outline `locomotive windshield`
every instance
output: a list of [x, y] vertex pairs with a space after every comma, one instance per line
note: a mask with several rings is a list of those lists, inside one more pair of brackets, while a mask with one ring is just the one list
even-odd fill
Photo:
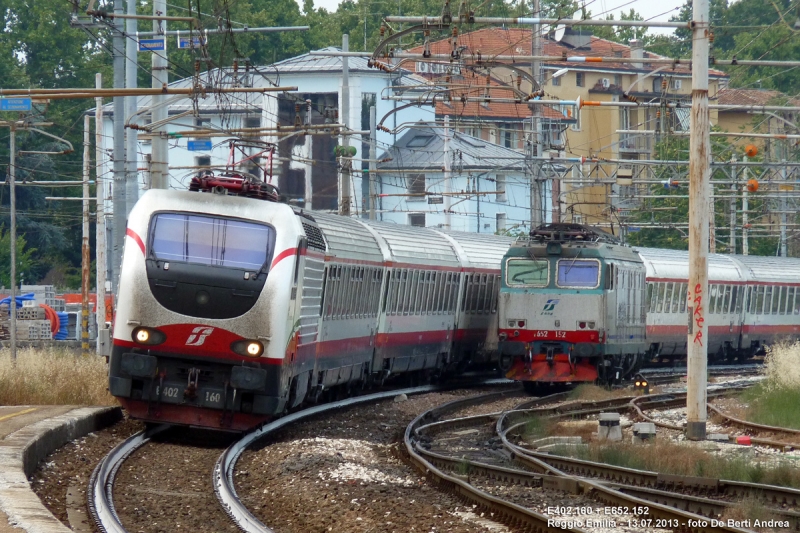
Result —
[[506, 284], [509, 286], [522, 286], [545, 287], [549, 281], [549, 261], [545, 259], [511, 258], [506, 261]]
[[260, 270], [272, 253], [275, 240], [275, 230], [271, 226], [220, 217], [204, 216], [192, 214], [160, 213], [155, 216], [152, 223], [152, 251], [158, 260], [191, 263], [212, 266], [217, 266], [254, 271]]
[[598, 261], [593, 259], [562, 259], [558, 261], [557, 286], [563, 288], [595, 288], [599, 286], [599, 278], [600, 266]]

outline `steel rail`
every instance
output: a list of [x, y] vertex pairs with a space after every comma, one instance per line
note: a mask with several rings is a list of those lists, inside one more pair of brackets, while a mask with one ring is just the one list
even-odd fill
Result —
[[[666, 488], [677, 490], [693, 490], [708, 494], [713, 494], [739, 498], [745, 497], [772, 504], [771, 508], [779, 512], [776, 506], [797, 506], [800, 502], [800, 490], [792, 488], [711, 478], [666, 474], [610, 465], [533, 451], [509, 442], [508, 436], [512, 431], [524, 425], [524, 421], [505, 427], [506, 416], [497, 420], [496, 430], [507, 450], [514, 454], [514, 458], [531, 468], [549, 468], [549, 470], [538, 470], [544, 473], [562, 472], [566, 476], [568, 472], [578, 476], [597, 478], [608, 481], [641, 487]], [[668, 406], [674, 402], [683, 402], [683, 398], [670, 401], [652, 402]], [[800, 521], [795, 517], [787, 518], [800, 530]], [[683, 429], [676, 426], [666, 425], [671, 428]]]
[[[727, 531], [733, 533], [739, 533], [750, 532], [750, 530], [724, 526], [711, 526], [705, 516], [639, 497], [621, 492], [609, 487], [605, 483], [581, 477], [571, 475], [566, 471], [552, 464], [561, 458], [529, 451], [511, 443], [504, 432], [499, 434], [504, 445], [513, 454], [513, 458], [532, 468], [546, 469], [551, 473], [575, 481], [582, 489], [584, 493], [606, 504], [627, 507], [647, 508], [647, 515], [679, 524], [674, 529], [696, 532], [712, 532]], [[596, 468], [608, 468], [605, 472], [611, 472], [616, 468], [596, 463]], [[624, 469], [630, 472], [638, 472], [632, 469]], [[502, 423], [502, 418], [498, 423], [499, 428]], [[569, 462], [565, 461], [561, 466]]]
[[[558, 526], [549, 524], [550, 517], [493, 496], [471, 485], [467, 482], [457, 477], [446, 474], [418, 452], [417, 442], [413, 437], [416, 433], [417, 428], [427, 421], [436, 418], [446, 412], [458, 410], [464, 406], [464, 400], [455, 400], [437, 408], [424, 412], [417, 417], [407, 426], [404, 437], [404, 443], [410, 459], [414, 465], [427, 475], [429, 479], [445, 490], [454, 494], [494, 513], [496, 518], [503, 522], [526, 528], [537, 533], [541, 532], [555, 533], [559, 531], [571, 531], [575, 533], [582, 533], [584, 529], [576, 528], [565, 529]], [[459, 423], [464, 418], [455, 420]]]
[[[428, 385], [419, 387], [381, 392], [316, 406], [293, 413], [267, 424], [256, 430], [249, 433], [226, 449], [216, 462], [212, 475], [212, 482], [215, 493], [222, 507], [240, 529], [247, 533], [273, 533], [272, 529], [265, 525], [246, 508], [237, 495], [233, 480], [235, 466], [242, 453], [255, 442], [278, 430], [291, 424], [316, 415], [356, 405], [392, 398], [402, 394], [410, 395], [448, 390], [448, 388], [434, 385]], [[501, 392], [458, 400], [461, 407], [468, 406], [477, 403], [485, 396], [514, 394], [518, 391]], [[508, 379], [482, 381], [472, 385], [492, 385], [509, 384]], [[439, 407], [428, 412], [445, 413]]]
[[123, 462], [135, 451], [149, 441], [152, 436], [167, 429], [169, 425], [161, 425], [150, 431], [142, 431], [128, 438], [109, 452], [97, 466], [91, 475], [88, 488], [87, 502], [90, 513], [99, 529], [104, 533], [128, 533], [121, 523], [114, 507], [113, 498], [113, 486], [116, 475]]

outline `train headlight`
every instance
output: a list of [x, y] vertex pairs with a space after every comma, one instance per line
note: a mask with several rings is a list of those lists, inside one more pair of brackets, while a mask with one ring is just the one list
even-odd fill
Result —
[[138, 344], [149, 345], [155, 345], [163, 343], [166, 339], [166, 335], [157, 329], [145, 327], [136, 327], [132, 332], [132, 340]]
[[237, 354], [249, 357], [258, 357], [262, 355], [264, 351], [264, 346], [260, 341], [254, 340], [246, 340], [237, 341], [231, 344], [231, 349]]

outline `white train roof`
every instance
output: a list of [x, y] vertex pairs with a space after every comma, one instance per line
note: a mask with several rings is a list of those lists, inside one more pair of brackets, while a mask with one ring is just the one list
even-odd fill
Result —
[[800, 259], [796, 258], [773, 257], [761, 256], [749, 256], [737, 255], [732, 257], [742, 265], [748, 281], [759, 282], [800, 283]]
[[460, 267], [461, 262], [451, 243], [439, 232], [426, 228], [364, 220], [360, 223], [368, 225], [378, 233], [385, 241], [389, 249], [391, 256], [389, 260], [393, 262], [437, 266]]
[[479, 234], [475, 233], [461, 232], [437, 230], [454, 240], [461, 249], [466, 257], [467, 264], [465, 266], [490, 269], [499, 269], [502, 262], [503, 257], [515, 240], [515, 238], [484, 233]]
[[322, 230], [328, 246], [327, 255], [342, 258], [383, 263], [384, 259], [384, 254], [378, 241], [374, 235], [360, 220], [336, 215], [317, 212], [310, 212]]
[[[636, 247], [645, 265], [648, 278], [673, 279], [688, 279], [688, 270], [689, 260], [688, 251]], [[747, 280], [744, 267], [731, 256], [719, 254], [708, 254], [709, 281], [720, 281], [743, 282]]]

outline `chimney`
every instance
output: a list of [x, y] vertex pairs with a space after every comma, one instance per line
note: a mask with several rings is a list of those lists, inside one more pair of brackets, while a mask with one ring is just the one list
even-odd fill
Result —
[[583, 26], [581, 27], [567, 27], [561, 40], [561, 42], [575, 49], [591, 48], [591, 42], [592, 32], [590, 28]]
[[[644, 52], [643, 41], [639, 39], [632, 39], [629, 41], [630, 51], [630, 55], [631, 59], [644, 59]], [[643, 62], [635, 62], [631, 65], [636, 68], [643, 68]]]

